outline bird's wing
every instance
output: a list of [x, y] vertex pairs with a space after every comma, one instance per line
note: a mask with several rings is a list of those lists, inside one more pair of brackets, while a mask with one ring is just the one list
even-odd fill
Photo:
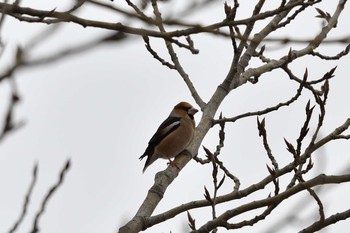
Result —
[[152, 155], [154, 151], [154, 148], [167, 136], [175, 130], [180, 126], [180, 122], [181, 118], [179, 117], [168, 117], [159, 127], [156, 132], [150, 140], [146, 149], [144, 153], [139, 159], [141, 159], [148, 155]]

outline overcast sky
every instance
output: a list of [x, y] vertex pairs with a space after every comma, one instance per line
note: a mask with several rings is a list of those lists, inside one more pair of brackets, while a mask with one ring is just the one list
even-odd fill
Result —
[[[157, 161], [142, 175], [143, 162], [138, 160], [149, 140], [161, 122], [167, 117], [174, 105], [181, 101], [195, 103], [180, 76], [162, 65], [147, 52], [141, 39], [134, 36], [129, 42], [105, 44], [56, 62], [19, 70], [14, 74], [21, 100], [16, 110], [16, 120], [26, 122], [23, 127], [9, 136], [0, 145], [0, 232], [7, 232], [20, 214], [25, 195], [32, 179], [32, 172], [35, 162], [39, 166], [37, 183], [33, 192], [27, 215], [18, 232], [28, 232], [42, 200], [50, 187], [57, 182], [58, 174], [67, 159], [71, 159], [71, 167], [62, 186], [49, 202], [44, 215], [39, 224], [41, 232], [60, 233], [64, 232], [107, 233], [113, 232], [134, 215], [152, 184], [155, 173], [166, 168], [166, 160]], [[265, 164], [269, 162], [256, 129], [256, 118], [252, 117], [226, 126], [226, 141], [221, 157], [234, 174], [239, 177], [244, 188], [268, 175]], [[228, 71], [233, 51], [229, 40], [209, 35], [197, 35], [192, 38], [201, 54], [193, 55], [186, 51], [177, 49], [180, 61], [188, 73], [202, 98], [207, 102]], [[230, 94], [219, 109], [227, 117], [250, 111], [259, 110], [287, 100], [296, 93], [297, 86], [280, 71], [275, 71], [262, 76], [258, 84], [254, 85], [248, 83]], [[349, 72], [350, 56], [335, 62], [326, 62], [313, 57], [307, 57], [294, 62], [291, 66], [300, 77], [308, 67], [310, 79], [317, 79], [337, 65], [336, 77], [331, 80], [326, 120], [321, 134], [326, 135], [345, 122], [349, 115]], [[281, 167], [293, 160], [292, 156], [285, 150], [284, 137], [294, 142], [305, 117], [304, 108], [311, 95], [306, 94], [296, 104], [267, 116], [266, 121], [271, 146]], [[193, 200], [203, 199], [204, 185], [212, 191], [211, 166], [202, 166], [191, 160], [169, 188], [154, 213], [159, 213], [183, 203]], [[81, 27], [71, 23], [61, 27], [47, 40], [30, 54], [33, 60], [107, 35], [107, 31]], [[48, 25], [23, 23], [8, 16], [1, 30], [1, 38], [7, 47], [0, 60], [1, 73], [13, 63], [13, 50], [19, 45], [24, 46]], [[350, 165], [349, 142], [343, 141], [329, 144], [326, 148], [317, 153], [314, 170], [308, 177], [312, 177], [320, 173], [338, 174]], [[310, 9], [289, 27], [272, 35], [276, 37], [310, 38], [319, 31], [322, 20], [313, 18], [317, 13], [315, 9]], [[348, 209], [350, 190], [347, 183], [321, 194], [327, 216]], [[303, 193], [289, 200], [253, 229], [243, 228], [238, 232], [261, 232], [287, 212], [291, 211], [307, 194]], [[186, 213], [152, 228], [145, 232], [183, 232], [187, 225]], [[216, 22], [223, 18], [223, 0], [220, 4], [201, 11], [190, 18], [195, 22]], [[312, 211], [317, 213], [317, 204], [309, 197], [309, 208], [300, 212], [300, 222], [293, 223], [282, 232], [293, 232], [311, 224], [309, 217]], [[71, 1], [46, 1], [23, 1], [20, 5], [58, 11], [66, 9]], [[349, 36], [348, 20], [350, 16], [350, 7], [347, 5], [336, 29], [331, 33], [330, 38]], [[91, 8], [79, 13], [80, 17], [92, 15], [94, 19], [116, 21], [120, 18]], [[276, 44], [268, 44], [265, 52], [272, 58], [276, 59], [288, 53], [289, 47], [281, 47]], [[10, 88], [7, 82], [0, 85], [0, 112], [5, 111], [8, 102]], [[191, 211], [198, 227], [211, 218], [211, 209]], [[214, 151], [218, 138], [218, 127], [214, 127], [204, 140], [202, 144]], [[320, 50], [329, 56], [340, 52], [344, 46], [323, 46]], [[330, 227], [329, 232], [343, 232], [350, 227], [349, 220]], [[151, 40], [159, 54], [166, 55], [166, 49], [161, 41]], [[247, 3], [241, 5], [239, 17], [250, 15], [252, 7]], [[334, 10], [333, 1], [327, 1], [320, 8], [330, 12]], [[181, 9], [181, 3], [169, 3], [165, 12], [175, 14], [168, 9]], [[253, 198], [265, 198], [274, 189], [270, 187]], [[229, 203], [234, 207], [250, 201], [253, 197]], [[232, 190], [232, 185], [227, 182], [219, 194], [223, 194]], [[293, 49], [300, 48], [305, 45], [292, 44]], [[257, 66], [259, 62], [252, 60], [251, 67]], [[201, 113], [197, 113], [196, 121], [200, 121]], [[205, 152], [199, 150], [199, 155], [203, 157]], [[249, 213], [250, 218], [258, 213]], [[242, 217], [232, 220], [238, 222]], [[115, 5], [122, 4], [114, 0]], [[317, 121], [317, 112], [313, 121]]]

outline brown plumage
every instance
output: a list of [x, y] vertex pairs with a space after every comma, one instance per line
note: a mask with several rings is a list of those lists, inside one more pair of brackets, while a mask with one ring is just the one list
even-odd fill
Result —
[[190, 143], [194, 135], [194, 129], [195, 127], [194, 114], [199, 111], [193, 107], [189, 103], [185, 102], [181, 102], [177, 104], [171, 112], [169, 116], [159, 127], [149, 142], [148, 146], [143, 154], [139, 159], [142, 160], [145, 156], [147, 159], [143, 171], [144, 172], [147, 168], [150, 165], [159, 158], [167, 159], [171, 162], [171, 158], [175, 157], [183, 151]]

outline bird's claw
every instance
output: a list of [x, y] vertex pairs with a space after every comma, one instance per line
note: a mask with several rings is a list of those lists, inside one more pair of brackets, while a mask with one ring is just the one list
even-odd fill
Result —
[[169, 158], [169, 163], [168, 161], [167, 165], [172, 166], [174, 166], [180, 170], [180, 169], [177, 162], [174, 160], [176, 159], [172, 160]]

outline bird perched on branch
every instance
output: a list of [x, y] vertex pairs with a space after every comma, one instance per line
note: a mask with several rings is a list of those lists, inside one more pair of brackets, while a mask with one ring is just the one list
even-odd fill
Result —
[[170, 159], [175, 157], [183, 151], [190, 143], [194, 135], [195, 124], [194, 117], [198, 110], [193, 107], [189, 103], [185, 102], [181, 102], [174, 107], [169, 116], [159, 127], [156, 132], [150, 140], [148, 146], [143, 154], [139, 159], [142, 160], [145, 156], [147, 159], [143, 171], [144, 172], [147, 168], [150, 165], [159, 158], [168, 159], [171, 166], [174, 162]]

